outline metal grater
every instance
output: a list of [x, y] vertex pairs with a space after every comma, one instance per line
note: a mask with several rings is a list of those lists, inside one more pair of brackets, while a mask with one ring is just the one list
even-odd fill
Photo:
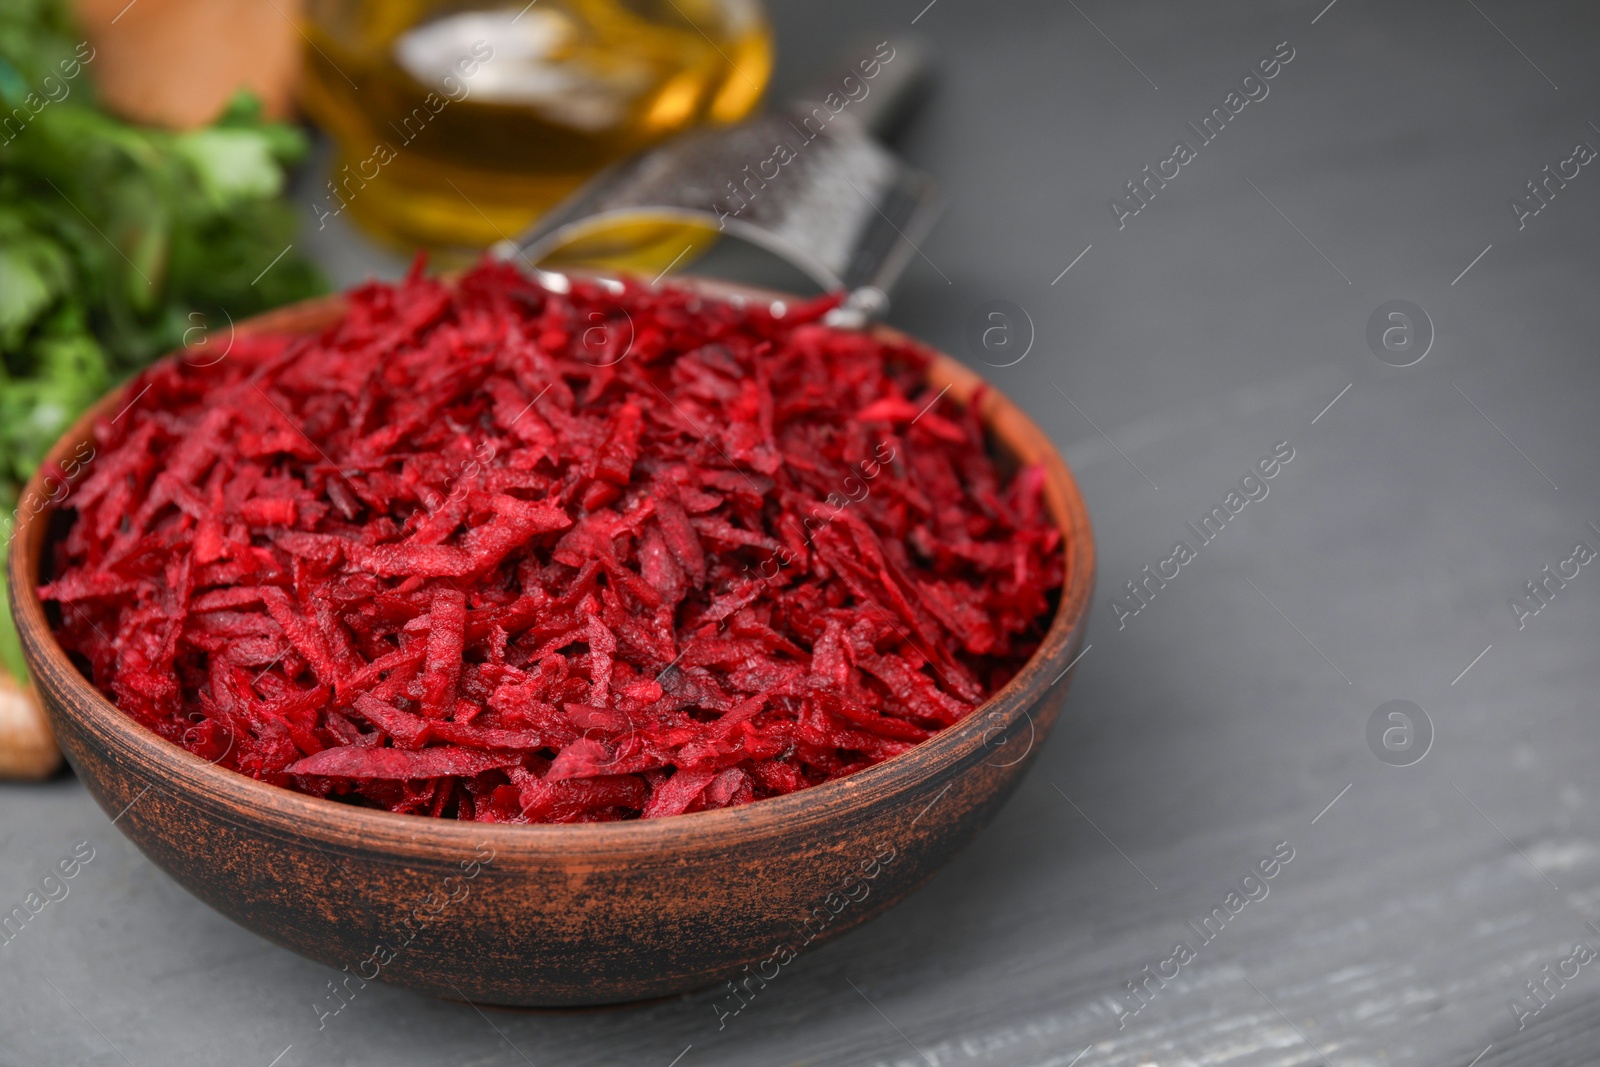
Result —
[[905, 114], [927, 80], [926, 50], [918, 44], [900, 43], [871, 82], [855, 76], [868, 92], [834, 112], [828, 107], [824, 91], [737, 126], [695, 131], [607, 168], [540, 219], [530, 230], [497, 251], [504, 257], [519, 256], [534, 264], [578, 237], [618, 222], [651, 221], [704, 224], [766, 250], [793, 265], [825, 290], [850, 293], [838, 319], [866, 321], [887, 311], [887, 293], [942, 210], [934, 180], [895, 157], [875, 136], [888, 133]]

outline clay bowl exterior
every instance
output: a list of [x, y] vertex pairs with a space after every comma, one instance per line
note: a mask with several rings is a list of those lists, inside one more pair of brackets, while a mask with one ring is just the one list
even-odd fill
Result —
[[[1013, 680], [973, 714], [910, 751], [843, 779], [741, 807], [626, 823], [517, 826], [463, 823], [371, 810], [297, 794], [210, 764], [136, 725], [87, 682], [54, 638], [35, 585], [56, 505], [25, 514], [53, 496], [40, 472], [29, 485], [9, 565], [11, 605], [30, 669], [66, 756], [99, 804], [148, 857], [200, 899], [246, 928], [291, 950], [348, 972], [336, 977], [352, 992], [367, 980], [390, 981], [441, 997], [504, 1005], [582, 1006], [649, 998], [739, 980], [752, 992], [776, 977], [797, 952], [868, 921], [925, 883], [987, 824], [1014, 788], [1058, 715], [1068, 682], [1061, 677], [1081, 645], [1093, 577], [1094, 551], [1088, 515], [1069, 471], [1043, 432], [1006, 398], [989, 388], [977, 400], [995, 443], [1021, 461], [1045, 464], [1047, 502], [1069, 545], [1065, 582], [1056, 615], [1040, 650]], [[343, 307], [338, 297], [295, 305], [240, 324], [240, 329], [312, 331], [334, 321]], [[128, 401], [121, 391], [105, 398], [59, 441], [46, 464], [67, 462], [99, 417], [114, 416]], [[931, 370], [932, 382], [967, 404], [982, 383], [973, 373], [941, 354]]]

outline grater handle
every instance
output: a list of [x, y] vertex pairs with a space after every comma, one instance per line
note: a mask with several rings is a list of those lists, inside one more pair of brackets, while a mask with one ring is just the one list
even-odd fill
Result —
[[[821, 104], [831, 92], [849, 101], [840, 117], [847, 115], [861, 128], [883, 142], [893, 142], [931, 94], [934, 78], [934, 48], [924, 37], [912, 36], [906, 38], [875, 40], [864, 37], [838, 55], [831, 79], [818, 81], [794, 98], [793, 107], [804, 112]], [[862, 64], [877, 66], [874, 77], [863, 78]], [[850, 92], [859, 95], [863, 87], [867, 92], [858, 99], [849, 99]]]

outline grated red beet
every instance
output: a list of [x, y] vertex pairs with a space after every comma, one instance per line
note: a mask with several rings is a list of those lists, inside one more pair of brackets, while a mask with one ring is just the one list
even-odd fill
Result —
[[709, 300], [686, 290], [574, 280], [568, 293], [548, 291], [509, 266], [483, 264], [451, 286], [420, 276], [354, 290], [342, 321], [315, 337], [239, 336], [228, 359], [204, 369], [168, 359], [131, 384], [132, 408], [95, 428], [96, 461], [68, 505], [77, 510], [40, 595], [60, 605], [59, 637], [102, 691], [139, 723], [207, 760], [277, 785], [399, 812], [498, 822], [574, 822], [671, 815], [790, 793], [888, 759], [958, 721], [1014, 674], [1038, 645], [1063, 574], [1061, 537], [1042, 506], [1043, 471], [1027, 467], [1005, 482], [986, 453], [980, 422], [924, 385], [925, 352], [820, 324], [831, 298], [781, 310]]

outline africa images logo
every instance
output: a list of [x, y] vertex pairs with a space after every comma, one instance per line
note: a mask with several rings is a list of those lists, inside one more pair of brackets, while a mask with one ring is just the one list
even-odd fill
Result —
[[1128, 618], [1138, 615], [1153, 601], [1158, 591], [1180, 575], [1182, 568], [1198, 558], [1198, 550], [1213, 541], [1233, 518], [1237, 517], [1250, 503], [1264, 500], [1270, 493], [1268, 482], [1279, 474], [1284, 466], [1295, 458], [1295, 450], [1286, 440], [1275, 444], [1273, 454], [1262, 458], [1240, 478], [1237, 489], [1232, 489], [1200, 519], [1198, 526], [1190, 521], [1185, 528], [1195, 541], [1195, 546], [1187, 540], [1176, 541], [1170, 556], [1158, 562], [1153, 569], [1149, 564], [1142, 569], [1142, 577], [1125, 582], [1126, 597], [1110, 597], [1107, 603], [1118, 619], [1120, 631], [1126, 627]]

